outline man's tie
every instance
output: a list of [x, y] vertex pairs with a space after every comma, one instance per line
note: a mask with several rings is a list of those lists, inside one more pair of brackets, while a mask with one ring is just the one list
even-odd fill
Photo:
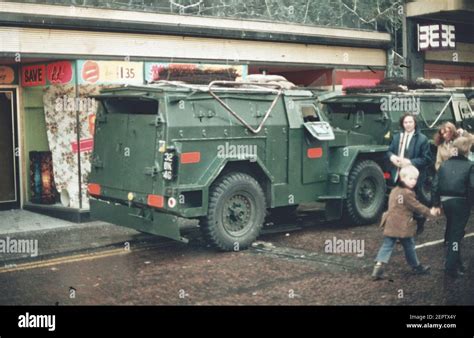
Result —
[[408, 138], [408, 133], [404, 132], [401, 141], [399, 153], [399, 157], [404, 158], [405, 151], [406, 149], [406, 145]]
[[[408, 137], [408, 133], [404, 132], [401, 138], [400, 143], [399, 154], [398, 156], [403, 159], [405, 151], [407, 139]], [[397, 170], [395, 175], [394, 182], [395, 183], [397, 182], [400, 170], [400, 167], [397, 167]]]

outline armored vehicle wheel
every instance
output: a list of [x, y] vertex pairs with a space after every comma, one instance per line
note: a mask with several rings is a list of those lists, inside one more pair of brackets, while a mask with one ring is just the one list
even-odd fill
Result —
[[344, 216], [343, 218], [345, 223], [358, 225], [374, 223], [378, 218], [383, 210], [385, 198], [386, 185], [383, 173], [378, 164], [370, 160], [364, 160], [355, 164], [350, 173], [348, 183], [348, 194], [345, 203]]
[[263, 225], [265, 213], [265, 197], [262, 189], [258, 182], [252, 177], [246, 174], [235, 172], [224, 176], [217, 181], [211, 186], [208, 210], [207, 216], [201, 219], [201, 228], [204, 236], [211, 245], [221, 250], [228, 251], [245, 249], [257, 238]]

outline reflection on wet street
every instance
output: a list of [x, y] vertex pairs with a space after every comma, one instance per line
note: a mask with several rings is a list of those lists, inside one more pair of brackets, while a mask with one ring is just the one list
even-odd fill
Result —
[[[82, 305], [189, 304], [280, 304], [299, 305], [380, 304], [413, 305], [474, 304], [474, 285], [473, 270], [474, 236], [464, 238], [463, 255], [469, 272], [464, 277], [457, 280], [446, 279], [443, 271], [444, 251], [442, 244], [430, 244], [417, 249], [421, 261], [432, 266], [432, 274], [425, 276], [413, 276], [404, 260], [401, 247], [397, 247], [387, 270], [387, 276], [383, 281], [371, 282], [370, 274], [375, 254], [382, 237], [376, 226], [352, 227], [343, 227], [331, 225], [322, 225], [314, 227], [304, 227], [300, 230], [263, 235], [251, 249], [239, 252], [218, 252], [206, 247], [198, 234], [192, 235], [189, 245], [155, 238], [144, 242], [127, 242], [111, 247], [25, 261], [11, 262], [0, 270], [0, 304]], [[359, 240], [365, 242], [363, 255], [352, 252], [328, 252], [327, 244], [338, 239]], [[443, 236], [443, 222], [430, 222], [430, 229], [417, 240], [418, 244], [433, 242]]]

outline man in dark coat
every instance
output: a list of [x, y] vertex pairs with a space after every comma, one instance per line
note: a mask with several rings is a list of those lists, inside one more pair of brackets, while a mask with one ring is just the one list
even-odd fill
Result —
[[[416, 167], [420, 173], [415, 191], [416, 189], [417, 193], [426, 180], [426, 170], [433, 162], [432, 156], [428, 139], [424, 134], [422, 134], [417, 126], [416, 121], [414, 116], [410, 114], [404, 114], [400, 120], [400, 125], [403, 130], [399, 133], [395, 134], [389, 147], [386, 157], [392, 164], [390, 171], [394, 185], [398, 179], [398, 173], [401, 168], [410, 164]], [[402, 150], [402, 142], [406, 134], [407, 139]]]
[[[411, 114], [404, 114], [400, 119], [400, 126], [402, 130], [400, 133], [394, 135], [388, 151], [385, 158], [390, 161], [392, 165], [390, 169], [391, 177], [395, 185], [398, 180], [398, 174], [401, 168], [410, 165], [416, 166], [420, 174], [418, 180], [415, 190], [418, 199], [425, 204], [429, 204], [430, 201], [426, 201], [421, 191], [426, 179], [426, 173], [427, 169], [433, 162], [432, 156], [428, 139], [425, 135], [421, 133], [417, 126], [415, 116]], [[416, 214], [418, 228], [417, 233], [422, 233], [426, 218]]]
[[436, 176], [433, 182], [432, 193], [432, 203], [434, 207], [442, 206], [447, 219], [445, 240], [448, 245], [445, 266], [445, 270], [448, 275], [455, 278], [464, 275], [465, 269], [462, 264], [461, 257], [461, 242], [465, 232], [465, 227], [469, 219], [470, 213], [470, 205], [471, 191], [474, 186], [474, 179], [473, 164], [466, 158], [470, 150], [471, 144], [470, 140], [465, 137], [459, 137], [454, 141], [453, 146], [455, 152], [454, 156], [442, 163]]

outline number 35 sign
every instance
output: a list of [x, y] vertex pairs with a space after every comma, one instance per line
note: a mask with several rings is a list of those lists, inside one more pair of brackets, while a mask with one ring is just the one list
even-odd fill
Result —
[[417, 24], [418, 46], [418, 51], [430, 50], [443, 49], [455, 49], [455, 25], [438, 24], [426, 25], [421, 25]]

